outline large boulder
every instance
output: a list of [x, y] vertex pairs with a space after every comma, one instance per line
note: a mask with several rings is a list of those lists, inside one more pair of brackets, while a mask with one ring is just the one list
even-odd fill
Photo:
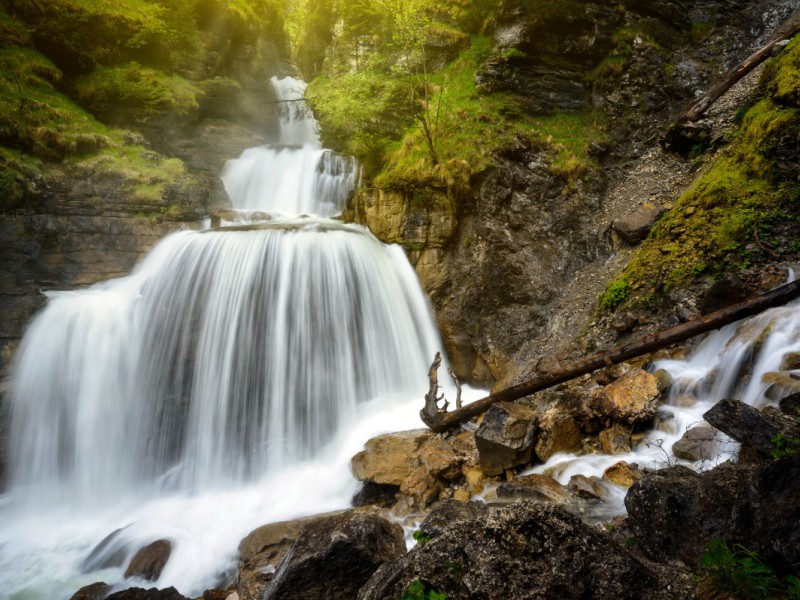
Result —
[[159, 577], [170, 556], [172, 549], [172, 543], [168, 540], [162, 539], [151, 543], [137, 551], [131, 560], [125, 572], [124, 577], [129, 578], [135, 577], [149, 581], [156, 581]]
[[631, 368], [620, 377], [603, 388], [597, 396], [598, 412], [613, 421], [633, 425], [645, 424], [652, 421], [657, 409], [657, 401], [659, 396], [658, 379], [650, 373], [638, 368]]
[[560, 507], [529, 502], [517, 502], [501, 509], [475, 505], [462, 512], [453, 512], [445, 502], [433, 509], [421, 528], [425, 532], [427, 520], [438, 519], [437, 511], [448, 510], [448, 523], [429, 533], [430, 539], [418, 545], [408, 555], [383, 565], [359, 592], [358, 600], [381, 600], [402, 597], [412, 582], [418, 580], [452, 600], [479, 598], [486, 600], [609, 598], [622, 599], [661, 598], [658, 582], [648, 569], [607, 538], [605, 534], [590, 527]]
[[536, 435], [538, 419], [534, 409], [521, 403], [497, 402], [487, 411], [475, 434], [475, 443], [478, 451], [480, 466], [487, 475], [498, 475], [503, 473], [505, 469], [530, 462], [536, 441]]
[[680, 560], [687, 564], [694, 564], [705, 551], [708, 541], [721, 535], [728, 521], [733, 505], [733, 496], [721, 486], [712, 485], [700, 474], [681, 465], [647, 474], [630, 488], [624, 502], [628, 512], [628, 523], [636, 539], [637, 546], [647, 557], [657, 561]]
[[[364, 449], [351, 459], [351, 470], [355, 478], [366, 483], [393, 487], [382, 487], [380, 498], [383, 504], [393, 504], [390, 497], [394, 488], [396, 496], [403, 498], [410, 508], [423, 508], [436, 500], [447, 482], [452, 482], [462, 478], [462, 465], [476, 460], [475, 446], [471, 434], [465, 432], [456, 436], [447, 438], [427, 430], [414, 430], [378, 436], [367, 441]], [[378, 490], [372, 486], [373, 492]]]
[[770, 456], [776, 449], [776, 438], [788, 440], [800, 438], [800, 429], [795, 420], [771, 407], [760, 410], [734, 399], [723, 399], [703, 415], [704, 419], [715, 428], [725, 433], [743, 445], [751, 448], [763, 456]]
[[315, 521], [306, 525], [280, 565], [269, 588], [263, 596], [263, 600], [281, 600], [304, 599], [335, 600], [355, 597], [360, 589], [381, 564], [405, 555], [406, 549], [402, 527], [373, 513], [351, 509], [343, 513]]
[[581, 450], [582, 435], [574, 416], [564, 412], [560, 407], [545, 412], [541, 417], [539, 423], [539, 430], [535, 447], [536, 456], [544, 463], [555, 454], [563, 452], [577, 452]]
[[239, 575], [237, 589], [240, 600], [261, 600], [265, 591], [269, 586], [279, 565], [300, 535], [304, 527], [320, 520], [329, 518], [342, 513], [338, 512], [322, 515], [317, 515], [294, 520], [266, 524], [250, 532], [239, 544]]
[[616, 220], [612, 224], [614, 230], [626, 243], [634, 245], [639, 243], [645, 239], [652, 228], [664, 212], [664, 208], [656, 202], [646, 201], [634, 210], [631, 214]]
[[109, 592], [113, 587], [103, 582], [95, 582], [97, 583], [90, 584], [79, 589], [69, 600], [103, 600], [107, 597]]

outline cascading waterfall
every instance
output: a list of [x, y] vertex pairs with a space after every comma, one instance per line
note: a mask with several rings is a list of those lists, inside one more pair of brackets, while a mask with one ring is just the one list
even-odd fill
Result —
[[[283, 102], [280, 145], [249, 150], [226, 167], [223, 179], [236, 208], [272, 213], [265, 222], [201, 232], [183, 231], [166, 237], [128, 277], [76, 292], [56, 293], [28, 329], [17, 356], [11, 392], [10, 491], [0, 502], [0, 597], [67, 598], [81, 585], [100, 580], [122, 581], [120, 566], [84, 575], [78, 566], [89, 550], [110, 532], [124, 527], [117, 540], [130, 556], [140, 546], [166, 536], [173, 542], [173, 554], [156, 585], [175, 586], [189, 596], [214, 586], [233, 564], [239, 540], [254, 527], [267, 522], [347, 506], [355, 486], [348, 472], [348, 460], [371, 434], [415, 426], [429, 361], [441, 344], [416, 275], [399, 247], [383, 245], [363, 227], [343, 224], [323, 217], [338, 213], [356, 184], [358, 169], [353, 160], [319, 148], [315, 122], [301, 102]], [[273, 81], [279, 101], [298, 97], [305, 84], [290, 78]]]

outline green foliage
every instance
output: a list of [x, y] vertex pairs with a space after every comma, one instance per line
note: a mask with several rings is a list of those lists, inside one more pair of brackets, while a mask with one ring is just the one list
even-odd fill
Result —
[[769, 62], [765, 68], [764, 77], [768, 82], [767, 89], [777, 103], [784, 105], [796, 106], [800, 105], [800, 37], [796, 36], [778, 57]]
[[632, 535], [626, 537], [623, 543], [625, 549], [629, 550], [633, 548], [636, 544], [636, 537]]
[[[800, 453], [800, 438], [787, 436], [783, 434], [778, 434], [771, 440], [775, 446], [774, 450], [770, 453], [773, 458], [780, 458], [788, 455]], [[798, 416], [795, 421], [796, 426], [800, 429], [800, 409], [798, 409]]]
[[415, 530], [412, 534], [413, 539], [419, 543], [422, 544], [430, 540], [430, 535], [426, 534], [420, 530]]
[[690, 34], [693, 43], [698, 44], [702, 43], [707, 37], [713, 27], [712, 23], [701, 21], [695, 21], [691, 23], [691, 30]]
[[447, 600], [447, 594], [440, 593], [427, 587], [421, 580], [416, 580], [409, 584], [405, 594], [397, 600]]
[[738, 545], [731, 549], [723, 538], [710, 541], [707, 551], [700, 559], [700, 564], [707, 575], [702, 587], [709, 592], [718, 594], [723, 593], [744, 600], [773, 600], [783, 598], [794, 600], [800, 598], [800, 579], [793, 576], [782, 578], [756, 553]]
[[605, 291], [602, 295], [599, 301], [600, 307], [604, 310], [612, 310], [625, 301], [630, 293], [630, 286], [627, 281], [621, 280], [617, 280], [610, 283]]
[[94, 113], [108, 113], [111, 109], [119, 108], [130, 116], [145, 116], [163, 111], [171, 111], [180, 114], [186, 114], [197, 107], [198, 87], [180, 76], [166, 74], [162, 71], [142, 66], [134, 62], [123, 65], [96, 69], [75, 83], [76, 99]]

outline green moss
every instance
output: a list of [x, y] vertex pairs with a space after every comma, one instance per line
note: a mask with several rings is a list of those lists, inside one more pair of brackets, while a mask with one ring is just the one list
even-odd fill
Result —
[[778, 58], [772, 60], [765, 68], [764, 76], [768, 83], [767, 88], [775, 102], [785, 105], [796, 106], [800, 105], [800, 37], [795, 37], [784, 50]]
[[628, 298], [630, 291], [630, 286], [627, 281], [621, 280], [617, 280], [610, 283], [605, 291], [602, 295], [599, 300], [600, 307], [605, 310], [613, 310]]
[[713, 27], [712, 23], [701, 21], [695, 21], [691, 23], [691, 28], [690, 35], [693, 43], [698, 44], [702, 43], [708, 36]]
[[176, 75], [168, 75], [161, 71], [143, 66], [133, 62], [118, 66], [97, 69], [88, 75], [81, 78], [75, 83], [76, 99], [94, 113], [107, 113], [111, 110], [117, 108], [133, 114], [128, 116], [145, 116], [164, 111], [169, 111], [184, 115], [197, 108], [198, 86]]

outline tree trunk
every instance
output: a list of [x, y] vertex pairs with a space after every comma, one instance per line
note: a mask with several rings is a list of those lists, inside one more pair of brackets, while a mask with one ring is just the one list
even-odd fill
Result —
[[450, 413], [437, 411], [435, 401], [430, 411], [430, 395], [436, 398], [434, 389], [436, 360], [431, 366], [431, 391], [426, 397], [426, 408], [420, 411], [421, 420], [436, 433], [446, 431], [481, 414], [499, 401], [514, 401], [604, 367], [619, 363], [660, 349], [703, 333], [717, 329], [734, 322], [757, 314], [767, 309], [785, 304], [800, 295], [800, 279], [756, 297], [672, 328], [639, 338], [613, 350], [588, 357], [576, 362], [557, 372], [534, 378], [491, 395]]

